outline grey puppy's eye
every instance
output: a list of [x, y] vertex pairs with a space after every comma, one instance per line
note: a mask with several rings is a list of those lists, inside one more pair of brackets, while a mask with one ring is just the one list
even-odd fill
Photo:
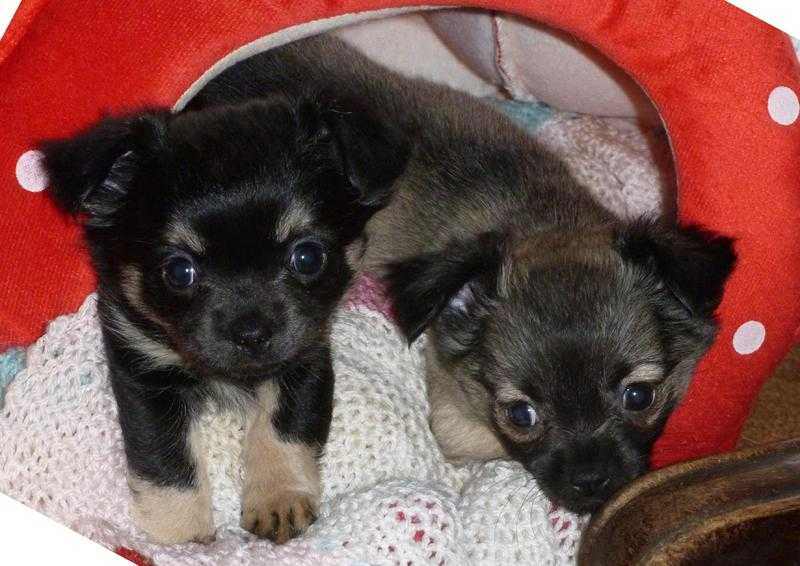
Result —
[[535, 411], [531, 405], [525, 402], [518, 402], [508, 407], [506, 412], [511, 423], [520, 428], [530, 428], [536, 423], [537, 417]]
[[290, 267], [296, 272], [305, 276], [312, 276], [316, 275], [322, 271], [326, 257], [323, 247], [319, 243], [313, 242], [304, 242], [299, 244], [293, 249], [290, 261]]
[[642, 411], [651, 406], [654, 400], [654, 393], [652, 385], [648, 383], [641, 382], [639, 383], [631, 383], [624, 389], [622, 397], [622, 403], [625, 410], [632, 411]]
[[192, 260], [185, 256], [176, 256], [169, 259], [163, 267], [163, 277], [167, 284], [176, 289], [185, 289], [191, 286], [195, 283], [197, 276], [197, 272], [194, 264]]

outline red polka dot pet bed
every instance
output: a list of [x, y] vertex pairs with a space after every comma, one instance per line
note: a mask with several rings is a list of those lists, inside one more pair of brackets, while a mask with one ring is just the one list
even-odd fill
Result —
[[[474, 6], [516, 14], [563, 30], [588, 43], [618, 65], [643, 88], [665, 122], [676, 167], [679, 217], [735, 237], [740, 262], [728, 285], [720, 311], [721, 329], [717, 342], [700, 365], [685, 401], [671, 418], [652, 458], [656, 466], [733, 448], [759, 386], [796, 339], [800, 318], [800, 143], [797, 94], [800, 90], [800, 68], [787, 36], [720, 0], [643, 0], [633, 3], [611, 0], [499, 0]], [[75, 224], [57, 213], [41, 193], [48, 181], [38, 173], [36, 143], [42, 139], [70, 134], [103, 115], [151, 105], [173, 106], [207, 70], [223, 59], [231, 63], [240, 47], [263, 48], [363, 18], [413, 7], [408, 2], [361, 0], [286, 2], [184, 2], [60, 2], [24, 0], [0, 46], [0, 102], [5, 140], [0, 149], [0, 188], [3, 211], [0, 228], [4, 249], [0, 272], [0, 348], [31, 344], [55, 316], [76, 311], [95, 285]], [[499, 70], [506, 78], [523, 80], [508, 66]], [[430, 501], [408, 505], [445, 504], [432, 495]], [[81, 312], [91, 312], [91, 300]], [[577, 107], [586, 108], [586, 95]]]

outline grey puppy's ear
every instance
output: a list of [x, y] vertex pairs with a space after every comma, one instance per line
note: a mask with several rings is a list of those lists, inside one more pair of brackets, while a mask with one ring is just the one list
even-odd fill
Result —
[[394, 308], [398, 325], [410, 344], [438, 317], [441, 323], [447, 326], [449, 339], [454, 340], [453, 349], [467, 349], [472, 346], [482, 324], [479, 313], [495, 295], [496, 280], [502, 260], [502, 241], [500, 235], [492, 232], [482, 234], [474, 239], [454, 241], [440, 251], [426, 254], [388, 265], [385, 278]]
[[736, 257], [732, 239], [695, 226], [674, 226], [649, 218], [643, 218], [624, 228], [617, 235], [617, 247], [623, 259], [637, 264], [652, 272], [675, 297], [692, 316], [711, 317], [721, 301], [725, 284], [735, 265]]
[[399, 128], [353, 102], [339, 101], [323, 113], [323, 118], [331, 132], [344, 175], [355, 190], [359, 204], [368, 207], [381, 207], [388, 201], [394, 181], [404, 172], [411, 153], [411, 144]]
[[71, 214], [86, 213], [90, 224], [100, 225], [122, 205], [139, 164], [161, 148], [164, 142], [168, 111], [153, 111], [120, 118], [108, 118], [70, 138], [45, 141], [39, 145], [44, 155], [44, 164], [49, 180], [49, 195], [61, 209]]

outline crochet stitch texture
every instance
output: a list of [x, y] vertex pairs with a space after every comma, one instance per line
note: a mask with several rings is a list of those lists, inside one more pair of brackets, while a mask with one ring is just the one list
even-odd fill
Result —
[[316, 566], [328, 564], [514, 564], [560, 565], [572, 563], [582, 520], [549, 504], [532, 479], [520, 466], [506, 461], [455, 467], [445, 462], [428, 427], [421, 343], [408, 348], [393, 325], [381, 313], [353, 304], [339, 312], [333, 329], [334, 365], [337, 376], [333, 425], [323, 461], [324, 491], [320, 517], [305, 535], [279, 548], [238, 528], [243, 420], [235, 413], [206, 414], [202, 424], [211, 480], [217, 537], [210, 545], [190, 543], [168, 547], [150, 544], [131, 522], [122, 440], [114, 401], [108, 381], [96, 311], [96, 296], [89, 296], [77, 314], [60, 317], [50, 324], [47, 334], [29, 349], [27, 365], [10, 385], [0, 419], [0, 490], [109, 548], [131, 547], [158, 565], [303, 564]]

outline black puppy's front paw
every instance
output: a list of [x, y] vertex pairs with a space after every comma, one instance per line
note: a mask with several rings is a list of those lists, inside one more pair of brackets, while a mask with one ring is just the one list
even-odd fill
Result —
[[317, 507], [315, 502], [309, 494], [295, 491], [285, 491], [273, 494], [267, 494], [262, 490], [256, 489], [244, 494], [241, 527], [260, 537], [267, 538], [278, 544], [283, 544], [289, 540], [301, 534], [317, 519]]

